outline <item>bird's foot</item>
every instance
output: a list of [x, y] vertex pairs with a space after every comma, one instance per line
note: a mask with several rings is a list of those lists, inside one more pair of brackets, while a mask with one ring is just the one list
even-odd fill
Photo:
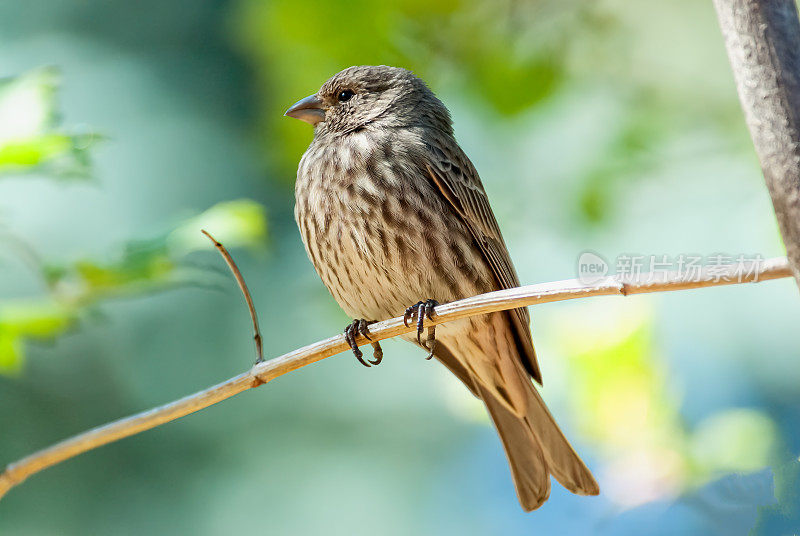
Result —
[[417, 341], [421, 346], [429, 351], [428, 360], [433, 357], [436, 340], [435, 337], [435, 325], [429, 326], [427, 332], [425, 343], [420, 340], [425, 327], [424, 325], [425, 319], [433, 320], [434, 308], [440, 304], [434, 299], [429, 299], [424, 301], [420, 301], [406, 309], [403, 319], [406, 327], [409, 327], [409, 320], [416, 320], [417, 330]]
[[[355, 356], [360, 363], [366, 367], [373, 365], [378, 365], [382, 360], [383, 352], [379, 342], [372, 340], [369, 334], [368, 325], [376, 322], [374, 321], [369, 322], [364, 319], [354, 319], [352, 323], [348, 324], [344, 330], [344, 335], [346, 340], [350, 346]], [[356, 343], [356, 339], [359, 334], [363, 336], [370, 341], [373, 348], [373, 360], [364, 361], [363, 354]]]

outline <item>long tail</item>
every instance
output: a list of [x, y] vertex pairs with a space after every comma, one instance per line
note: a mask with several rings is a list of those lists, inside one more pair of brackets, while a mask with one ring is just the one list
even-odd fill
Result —
[[559, 428], [534, 386], [528, 381], [530, 387], [527, 399], [527, 413], [522, 417], [510, 411], [507, 405], [500, 401], [495, 393], [479, 383], [475, 382], [480, 397], [484, 402], [499, 434], [506, 452], [518, 496], [521, 504], [526, 511], [534, 510], [543, 504], [550, 495], [550, 473], [568, 490], [578, 495], [598, 495], [599, 488], [591, 473], [573, 449]]
[[[459, 378], [472, 393], [483, 400], [498, 432], [507, 455], [520, 503], [527, 512], [538, 508], [550, 496], [550, 473], [568, 490], [579, 495], [598, 495], [599, 488], [591, 473], [573, 449], [559, 428], [517, 356], [518, 351], [509, 329], [504, 329], [503, 318], [496, 315], [489, 320], [498, 323], [491, 344], [458, 348], [469, 341], [470, 337], [438, 342], [435, 351], [436, 358]], [[495, 366], [479, 368], [472, 366], [466, 357], [480, 353], [494, 355], [491, 360], [482, 362]]]

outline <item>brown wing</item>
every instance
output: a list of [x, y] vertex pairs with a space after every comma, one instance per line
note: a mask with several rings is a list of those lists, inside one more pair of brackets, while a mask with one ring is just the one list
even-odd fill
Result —
[[[433, 142], [427, 144], [428, 153], [425, 158], [424, 168], [440, 191], [442, 195], [466, 224], [496, 277], [500, 289], [519, 287], [519, 280], [478, 174], [473, 165], [457, 145], [442, 140], [442, 143]], [[520, 308], [506, 312], [513, 329], [522, 361], [529, 374], [541, 385], [542, 380], [531, 338], [529, 314], [527, 308]]]

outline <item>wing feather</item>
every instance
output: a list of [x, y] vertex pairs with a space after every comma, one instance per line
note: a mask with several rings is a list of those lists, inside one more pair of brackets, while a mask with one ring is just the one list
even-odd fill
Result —
[[[462, 219], [472, 234], [474, 239], [490, 266], [496, 278], [500, 289], [510, 288], [519, 286], [519, 280], [477, 171], [464, 153], [457, 146], [444, 140], [428, 142], [423, 167], [444, 198]], [[527, 308], [519, 308], [507, 312], [520, 352], [520, 357], [528, 373], [541, 385], [542, 380], [531, 338], [529, 314]]]

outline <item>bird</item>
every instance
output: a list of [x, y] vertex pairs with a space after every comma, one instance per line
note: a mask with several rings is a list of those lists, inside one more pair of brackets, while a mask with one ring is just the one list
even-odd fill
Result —
[[366, 366], [379, 364], [384, 353], [375, 341], [373, 359], [365, 361], [356, 341], [359, 334], [369, 339], [369, 325], [376, 321], [401, 316], [416, 323], [417, 332], [402, 337], [424, 349], [452, 372], [486, 407], [506, 453], [519, 502], [525, 511], [536, 510], [550, 495], [550, 474], [571, 493], [596, 496], [600, 491], [594, 477], [562, 433], [535, 386], [543, 381], [533, 345], [527, 308], [492, 313], [428, 327], [424, 340], [425, 321], [433, 318], [436, 306], [482, 293], [519, 286], [519, 280], [477, 170], [456, 141], [449, 111], [422, 79], [406, 69], [381, 65], [348, 67], [325, 81], [317, 92], [296, 102], [283, 114], [314, 125], [314, 138], [299, 162], [295, 187], [295, 216], [309, 259], [337, 303], [353, 321], [343, 332], [359, 362]]

